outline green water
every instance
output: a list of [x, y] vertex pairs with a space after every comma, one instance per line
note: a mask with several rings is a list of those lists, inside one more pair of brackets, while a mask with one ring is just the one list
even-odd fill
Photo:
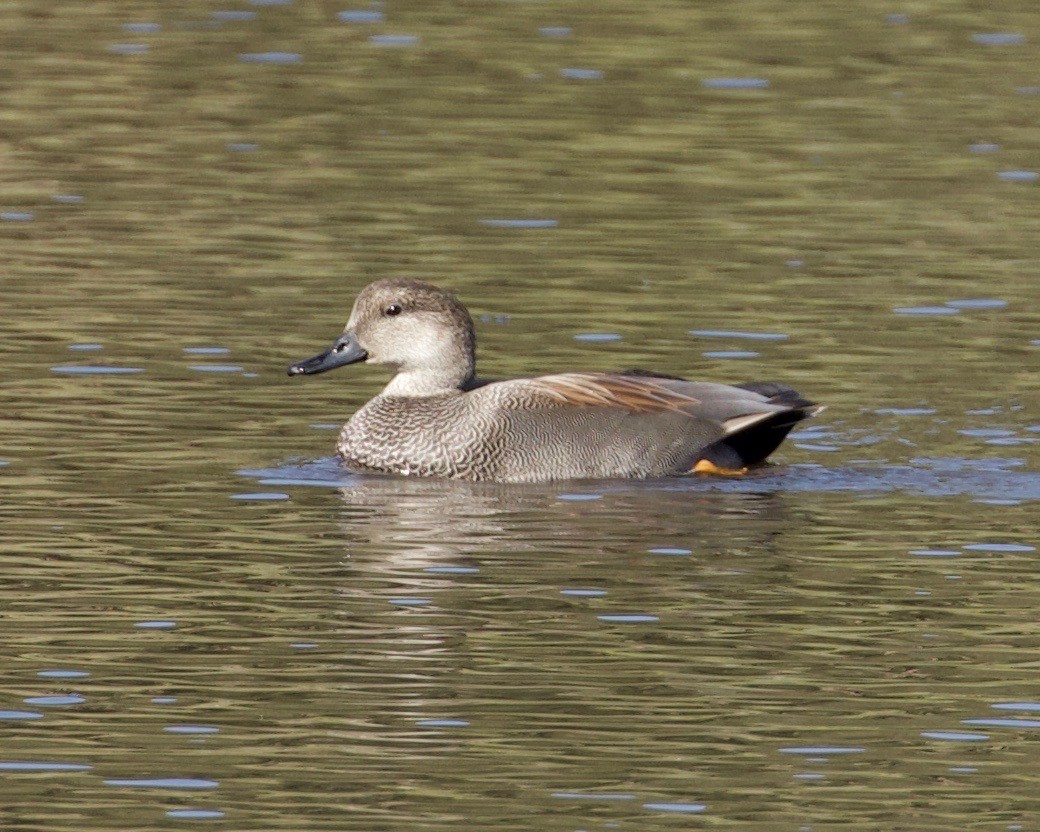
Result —
[[[0, 585], [0, 827], [13, 830], [233, 829], [237, 830], [982, 829], [1038, 828], [1037, 615], [1038, 266], [1040, 139], [1040, 16], [1030, 2], [862, 4], [817, 2], [349, 4], [80, 3], [25, 0], [0, 6], [4, 67], [0, 116], [0, 356], [0, 522], [5, 580]], [[379, 371], [352, 367], [315, 379], [286, 379], [285, 366], [328, 345], [366, 282], [391, 275], [425, 278], [455, 290], [477, 318], [481, 370], [491, 376], [640, 366], [710, 380], [781, 379], [829, 408], [776, 454], [777, 468], [740, 482], [589, 483], [520, 488], [344, 477], [330, 460], [335, 427], [380, 387]], [[969, 299], [1003, 302], [922, 315], [893, 311]], [[690, 329], [786, 335], [778, 340], [690, 336]], [[338, 19], [349, 9], [382, 13], [375, 23]], [[67, 369], [108, 366], [141, 371], [84, 375]], [[185, 808], [224, 813], [212, 818], [166, 816]], [[504, 227], [493, 220], [544, 220], [543, 227]], [[289, 52], [278, 64], [240, 56]], [[979, 734], [977, 739], [934, 739], [932, 732]], [[25, 770], [43, 762], [79, 770]]]

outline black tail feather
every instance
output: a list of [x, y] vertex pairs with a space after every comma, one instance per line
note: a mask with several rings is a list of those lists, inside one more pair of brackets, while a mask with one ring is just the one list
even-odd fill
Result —
[[772, 417], [731, 435], [710, 445], [699, 453], [699, 458], [707, 460], [721, 468], [736, 469], [757, 465], [764, 462], [780, 445], [797, 423], [811, 416], [816, 407], [809, 402], [804, 406], [796, 405], [790, 410], [777, 413]]
[[785, 384], [777, 382], [746, 382], [734, 385], [735, 386], [765, 396], [771, 403], [785, 405], [795, 408], [811, 408], [815, 407], [814, 403], [806, 399], [793, 388]]

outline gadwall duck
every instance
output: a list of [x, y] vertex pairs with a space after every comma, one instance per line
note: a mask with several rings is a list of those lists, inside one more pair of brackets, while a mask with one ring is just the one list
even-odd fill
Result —
[[640, 478], [698, 473], [741, 473], [773, 453], [794, 425], [819, 409], [786, 385], [768, 382], [727, 385], [686, 380], [639, 371], [611, 372], [577, 372], [490, 382], [478, 381], [475, 374], [475, 337], [470, 313], [453, 295], [425, 282], [386, 278], [368, 286], [359, 294], [343, 333], [327, 351], [288, 367], [288, 375], [311, 375], [358, 362], [388, 367], [393, 376], [385, 388], [352, 416], [341, 431], [335, 450], [348, 466], [356, 470], [483, 481], [524, 482], [570, 479]]

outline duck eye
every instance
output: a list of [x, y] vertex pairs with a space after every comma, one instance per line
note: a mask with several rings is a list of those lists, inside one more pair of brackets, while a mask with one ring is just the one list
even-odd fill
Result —
[[402, 308], [399, 304], [391, 304], [384, 309], [384, 314], [388, 316], [396, 316], [402, 312]]

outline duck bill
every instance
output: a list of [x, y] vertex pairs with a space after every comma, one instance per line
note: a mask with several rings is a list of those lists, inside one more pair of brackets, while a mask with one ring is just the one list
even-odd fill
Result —
[[366, 360], [368, 356], [367, 352], [361, 347], [353, 333], [347, 332], [337, 340], [329, 350], [291, 365], [288, 369], [289, 376], [319, 374], [338, 367], [360, 362]]

